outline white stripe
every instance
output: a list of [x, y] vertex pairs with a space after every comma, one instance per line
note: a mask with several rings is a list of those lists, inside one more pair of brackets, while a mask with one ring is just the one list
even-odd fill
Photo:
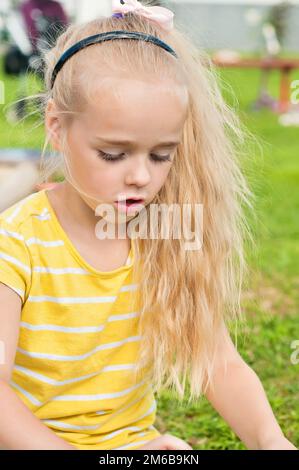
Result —
[[151, 385], [149, 385], [143, 393], [138, 397], [131, 401], [127, 404], [121, 408], [114, 412], [110, 414], [109, 412], [105, 411], [99, 411], [95, 413], [99, 415], [100, 415], [109, 413], [109, 420], [113, 417], [114, 417], [131, 407], [138, 402], [142, 400], [142, 398], [144, 398], [149, 391], [151, 387]]
[[151, 405], [147, 412], [146, 412], [142, 415], [138, 417], [135, 421], [138, 421], [144, 418], [149, 415], [155, 411], [156, 411], [156, 401], [154, 400]]
[[5, 236], [14, 238], [20, 240], [24, 241], [24, 236], [16, 232], [10, 231], [4, 229], [0, 229], [0, 234]]
[[132, 291], [137, 289], [138, 285], [139, 284], [127, 284], [129, 285], [125, 285], [120, 288], [120, 292]]
[[61, 304], [67, 303], [76, 304], [101, 303], [111, 303], [115, 301], [117, 297], [116, 296], [106, 297], [65, 297], [43, 296], [29, 296], [28, 299], [29, 302], [51, 302]]
[[35, 215], [34, 217], [40, 220], [48, 220], [50, 219], [50, 215], [49, 211], [47, 207], [45, 207], [39, 215]]
[[38, 405], [39, 406], [43, 404], [32, 395], [21, 387], [14, 382], [12, 381], [9, 382], [9, 383], [18, 390], [24, 395], [28, 398], [28, 400], [32, 402], [34, 405]]
[[98, 374], [98, 372], [83, 376], [76, 378], [66, 380], [62, 381], [58, 381], [38, 373], [32, 371], [21, 366], [14, 365], [14, 369], [19, 371], [25, 374], [43, 382], [56, 386], [63, 386], [67, 384], [81, 381], [96, 375]]
[[140, 427], [136, 426], [130, 426], [118, 430], [108, 434], [103, 438], [98, 441], [98, 443], [100, 443], [110, 439], [117, 435], [118, 435], [127, 430], [138, 431], [142, 430], [141, 429]]
[[[150, 387], [147, 387], [147, 388], [144, 393], [140, 396], [136, 398], [128, 404], [123, 407], [119, 409], [115, 412], [111, 414], [109, 412], [105, 411], [99, 411], [95, 413], [98, 415], [104, 415], [109, 414], [109, 420], [110, 420], [124, 411], [131, 407], [136, 403], [141, 401], [148, 392]], [[153, 411], [156, 410], [157, 405], [155, 400], [154, 400], [149, 410], [141, 416], [136, 419], [135, 422], [139, 421], [139, 420], [148, 415]], [[119, 432], [122, 432], [125, 429], [122, 429], [122, 430], [109, 434], [107, 438], [102, 439], [104, 440], [111, 438], [113, 434], [114, 435]], [[150, 425], [147, 429], [156, 430], [153, 425]], [[97, 426], [102, 427], [103, 423]], [[142, 435], [146, 433], [143, 433], [139, 435], [141, 436]], [[130, 429], [128, 428], [124, 428], [126, 429]], [[139, 429], [141, 429], [140, 426]]]
[[26, 322], [20, 322], [20, 326], [27, 329], [34, 331], [57, 331], [67, 333], [94, 333], [99, 332], [103, 330], [105, 326], [104, 325], [98, 326], [76, 327], [67, 327], [49, 324], [39, 325], [33, 325]]
[[26, 265], [22, 263], [17, 259], [11, 256], [6, 254], [7, 253], [0, 252], [0, 258], [1, 258], [21, 268], [26, 272], [30, 274], [31, 274], [31, 272], [30, 268]]
[[[99, 442], [105, 441], [126, 430], [134, 430], [139, 431], [143, 429], [139, 426], [131, 426], [129, 427], [123, 428], [117, 431], [111, 433], [107, 435], [102, 439]], [[141, 416], [140, 416], [133, 422], [137, 422], [150, 414], [154, 411], [156, 410], [156, 401], [154, 400], [148, 411]], [[109, 416], [109, 420], [115, 414], [114, 412], [113, 414]], [[154, 427], [150, 425], [150, 429], [154, 429]], [[140, 401], [142, 397], [137, 400], [134, 401], [137, 402], [135, 401]], [[132, 406], [134, 403], [129, 404]], [[124, 408], [128, 408], [128, 405], [127, 407]]]
[[51, 216], [47, 207], [45, 207], [41, 213], [40, 215], [35, 215], [34, 217], [40, 220], [50, 220], [51, 218]]
[[89, 272], [81, 268], [75, 268], [71, 267], [67, 268], [57, 268], [43, 267], [37, 266], [33, 268], [34, 273], [35, 272], [43, 273], [56, 274], [85, 274], [90, 274]]
[[34, 216], [34, 217], [38, 219], [43, 221], [48, 220], [52, 219], [51, 218], [50, 214], [44, 214], [46, 215]]
[[[66, 303], [82, 304], [89, 303], [105, 303], [114, 302], [117, 298], [117, 296], [103, 297], [105, 296], [97, 297], [66, 297], [44, 296], [29, 296], [28, 299], [29, 302], [43, 302]], [[121, 287], [119, 292], [134, 290], [137, 288], [137, 284], [130, 284]], [[35, 267], [34, 270], [38, 269], [40, 268]], [[74, 269], [72, 268], [64, 268], [67, 269]], [[46, 269], [52, 269], [51, 267]]]
[[47, 247], [54, 247], [61, 246], [65, 245], [63, 240], [45, 241], [35, 237], [32, 237], [26, 240], [25, 239], [23, 235], [17, 232], [10, 231], [5, 229], [0, 229], [0, 233], [1, 235], [17, 239], [26, 242], [24, 243], [28, 246], [35, 244], [38, 244]]
[[63, 240], [45, 241], [35, 237], [34, 237], [27, 239], [25, 242], [27, 246], [29, 246], [35, 244], [41, 245], [47, 247], [53, 247], [62, 246], [64, 245], [64, 241]]
[[119, 392], [107, 393], [100, 394], [78, 395], [63, 395], [52, 398], [52, 401], [88, 401], [99, 400], [116, 398], [121, 397], [142, 386], [145, 382], [145, 380], [143, 380], [143, 381], [127, 389], [123, 390]]
[[137, 312], [132, 312], [132, 313], [116, 315], [113, 315], [109, 316], [107, 321], [109, 322], [121, 320], [124, 320], [137, 317], [140, 314]]
[[[70, 274], [68, 273], [75, 274], [90, 274], [90, 272], [85, 270], [81, 268], [72, 268], [74, 267], [66, 268], [62, 268], [40, 267], [38, 266], [33, 268], [33, 271], [40, 272], [58, 274]], [[131, 284], [133, 285], [128, 285], [120, 287], [120, 292], [132, 291], [137, 289], [137, 284]]]
[[26, 202], [32, 198], [36, 197], [37, 193], [34, 193], [24, 198], [17, 206], [12, 213], [7, 219], [6, 217], [6, 222], [11, 223], [12, 221], [17, 215], [20, 211], [22, 207]]
[[[65, 326], [61, 326], [50, 324], [46, 324], [34, 325], [27, 322], [20, 322], [20, 326], [27, 329], [34, 331], [57, 331], [67, 333], [79, 333], [77, 334], [86, 333], [94, 333], [102, 331], [105, 327], [105, 325], [95, 326], [70, 327]], [[125, 320], [139, 316], [139, 312], [134, 312], [132, 313], [116, 315], [112, 315], [108, 317], [107, 322], [109, 322], [121, 320]]]
[[18, 205], [11, 215], [6, 219], [6, 222], [11, 223], [12, 221], [20, 211], [22, 206], [20, 205]]
[[[112, 398], [122, 396], [139, 387], [145, 383], [143, 380], [142, 382], [128, 389], [118, 392], [110, 394], [93, 395], [71, 396], [73, 395], [65, 396], [57, 396], [51, 400], [57, 401], [84, 400], [95, 400], [108, 398]], [[51, 420], [46, 420], [42, 420], [46, 424], [51, 424], [55, 426], [67, 429], [80, 430], [80, 429], [84, 430], [94, 430], [100, 428], [102, 424], [84, 426], [78, 425], [73, 425], [68, 423]], [[39, 406], [43, 404], [28, 392], [14, 382], [10, 380], [10, 384], [20, 391], [23, 394], [34, 404]], [[107, 435], [102, 439], [99, 442], [105, 441], [117, 435], [126, 430], [138, 431], [142, 429], [138, 426], [130, 426], [119, 430], [118, 430]], [[148, 433], [146, 432], [142, 432], [138, 434], [140, 438]], [[150, 425], [150, 429], [154, 429], [154, 427]], [[141, 417], [135, 420], [137, 421], [143, 417]], [[96, 413], [101, 415], [101, 412]]]
[[[113, 413], [109, 415], [109, 420], [132, 406], [136, 403], [140, 401], [147, 394], [149, 389], [147, 388], [145, 392], [146, 393], [143, 393], [141, 397], [139, 397], [132, 402], [131, 402], [127, 405]], [[135, 422], [137, 422], [150, 414], [154, 411], [156, 410], [156, 401], [154, 400], [149, 410], [141, 416], [137, 417], [132, 424]], [[149, 426], [149, 429], [155, 430], [154, 426], [150, 425], [152, 426]], [[99, 412], [96, 412], [96, 414], [102, 414], [104, 413]], [[139, 429], [141, 429], [140, 426]]]
[[27, 356], [34, 358], [38, 358], [51, 360], [66, 361], [76, 361], [84, 359], [92, 355], [101, 350], [111, 349], [118, 346], [131, 342], [139, 341], [141, 338], [141, 336], [133, 336], [120, 341], [104, 344], [97, 347], [89, 352], [82, 355], [68, 356], [50, 354], [44, 353], [34, 352], [30, 352], [18, 347], [17, 351]]
[[[140, 387], [146, 382], [145, 380], [127, 389], [118, 392], [102, 394], [94, 395], [67, 395], [57, 396], [47, 401], [79, 401], [83, 400], [85, 401], [96, 400], [100, 400], [110, 398], [115, 398], [123, 396]], [[35, 397], [11, 380], [9, 383], [12, 387], [13, 386], [26, 396], [33, 404], [34, 404], [39, 406], [43, 404], [38, 400]]]
[[123, 365], [107, 366], [96, 372], [86, 375], [75, 378], [59, 381], [53, 379], [41, 374], [35, 372], [21, 366], [15, 365], [14, 368], [16, 370], [43, 382], [56, 386], [63, 386], [67, 384], [78, 382], [82, 381], [100, 374], [100, 373], [105, 372], [121, 370], [129, 370], [135, 368], [135, 364], [125, 364]]
[[122, 370], [128, 370], [133, 369], [137, 366], [134, 364], [122, 364], [118, 365], [106, 366], [100, 371], [102, 372], [106, 372]]
[[118, 450], [125, 449], [137, 446], [137, 444], [139, 448], [139, 445], [144, 444], [150, 442], [150, 440], [145, 440], [147, 441], [141, 441], [133, 443], [127, 445], [112, 449], [113, 450]]
[[93, 430], [98, 428], [100, 426], [98, 425], [72, 425], [68, 423], [56, 421], [57, 420], [46, 420], [42, 419], [41, 421], [47, 424], [66, 429], [79, 430]]

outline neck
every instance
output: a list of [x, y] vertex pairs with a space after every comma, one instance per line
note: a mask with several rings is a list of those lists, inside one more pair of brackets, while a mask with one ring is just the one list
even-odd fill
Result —
[[65, 216], [72, 224], [72, 225], [82, 229], [84, 226], [84, 230], [90, 233], [91, 231], [94, 233], [96, 224], [98, 220], [93, 209], [90, 208], [80, 196], [80, 195], [72, 186], [68, 181], [64, 181], [61, 185], [62, 194], [64, 203], [65, 211]]
[[[95, 215], [95, 210], [90, 207], [81, 197], [80, 195], [73, 187], [68, 181], [64, 181], [60, 186], [61, 193], [64, 204], [64, 216], [71, 226], [75, 228], [78, 233], [86, 234], [87, 238], [88, 237], [92, 236], [92, 238], [97, 239], [96, 234], [96, 226], [101, 218], [99, 215]], [[116, 231], [116, 238], [117, 236], [117, 229]]]

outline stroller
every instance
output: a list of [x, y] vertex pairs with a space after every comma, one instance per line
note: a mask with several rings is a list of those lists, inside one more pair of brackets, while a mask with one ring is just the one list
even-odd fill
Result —
[[27, 96], [27, 72], [33, 73], [43, 80], [43, 66], [41, 58], [41, 51], [54, 44], [64, 28], [68, 23], [68, 18], [62, 7], [58, 2], [51, 0], [26, 0], [18, 10], [14, 10], [6, 17], [6, 27], [12, 42], [4, 57], [4, 70], [7, 75], [17, 76], [19, 80], [17, 95], [19, 100], [7, 115], [8, 120], [14, 122], [23, 118], [26, 114], [26, 101], [21, 99]]

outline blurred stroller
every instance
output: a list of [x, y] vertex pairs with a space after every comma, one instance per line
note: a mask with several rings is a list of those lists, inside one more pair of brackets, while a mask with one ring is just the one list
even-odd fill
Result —
[[68, 24], [69, 20], [61, 4], [53, 0], [26, 0], [21, 5], [18, 10], [12, 10], [6, 20], [6, 25], [9, 35], [13, 42], [6, 53], [4, 59], [4, 70], [6, 74], [19, 77], [19, 84], [17, 94], [18, 102], [11, 108], [7, 114], [7, 119], [12, 122], [22, 119], [26, 114], [26, 100], [22, 100], [27, 94], [27, 72], [31, 72], [43, 79], [43, 66], [41, 58], [41, 51], [53, 45], [62, 31]]

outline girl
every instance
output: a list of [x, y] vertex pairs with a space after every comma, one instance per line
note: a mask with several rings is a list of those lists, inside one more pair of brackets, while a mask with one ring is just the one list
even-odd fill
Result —
[[[136, 0], [114, 1], [113, 16], [68, 28], [45, 58], [45, 122], [49, 141], [60, 157], [55, 162], [42, 159], [44, 180], [60, 167], [66, 179], [53, 189], [35, 193], [2, 212], [0, 258], [1, 340], [5, 346], [1, 375], [0, 443], [8, 449], [192, 449], [187, 443], [169, 435], [162, 436], [154, 426], [156, 407], [154, 393], [170, 386], [183, 398], [188, 380], [190, 402], [204, 394], [249, 449], [296, 449], [285, 437], [274, 416], [258, 377], [241, 358], [229, 336], [227, 322], [240, 316], [239, 295], [244, 264], [242, 244], [247, 231], [243, 205], [250, 205], [250, 193], [236, 159], [235, 141], [241, 136], [236, 117], [223, 101], [207, 61], [184, 35], [173, 27], [173, 13], [166, 8], [145, 6]], [[203, 206], [203, 229], [194, 236], [202, 245], [190, 248], [182, 237], [154, 237], [151, 233], [165, 223], [165, 219], [146, 225], [154, 205], [174, 205], [190, 208], [192, 230], [197, 227], [198, 215], [194, 204]], [[133, 224], [137, 220], [142, 236], [134, 236]], [[179, 228], [180, 220], [177, 213], [171, 218], [175, 228]]]

